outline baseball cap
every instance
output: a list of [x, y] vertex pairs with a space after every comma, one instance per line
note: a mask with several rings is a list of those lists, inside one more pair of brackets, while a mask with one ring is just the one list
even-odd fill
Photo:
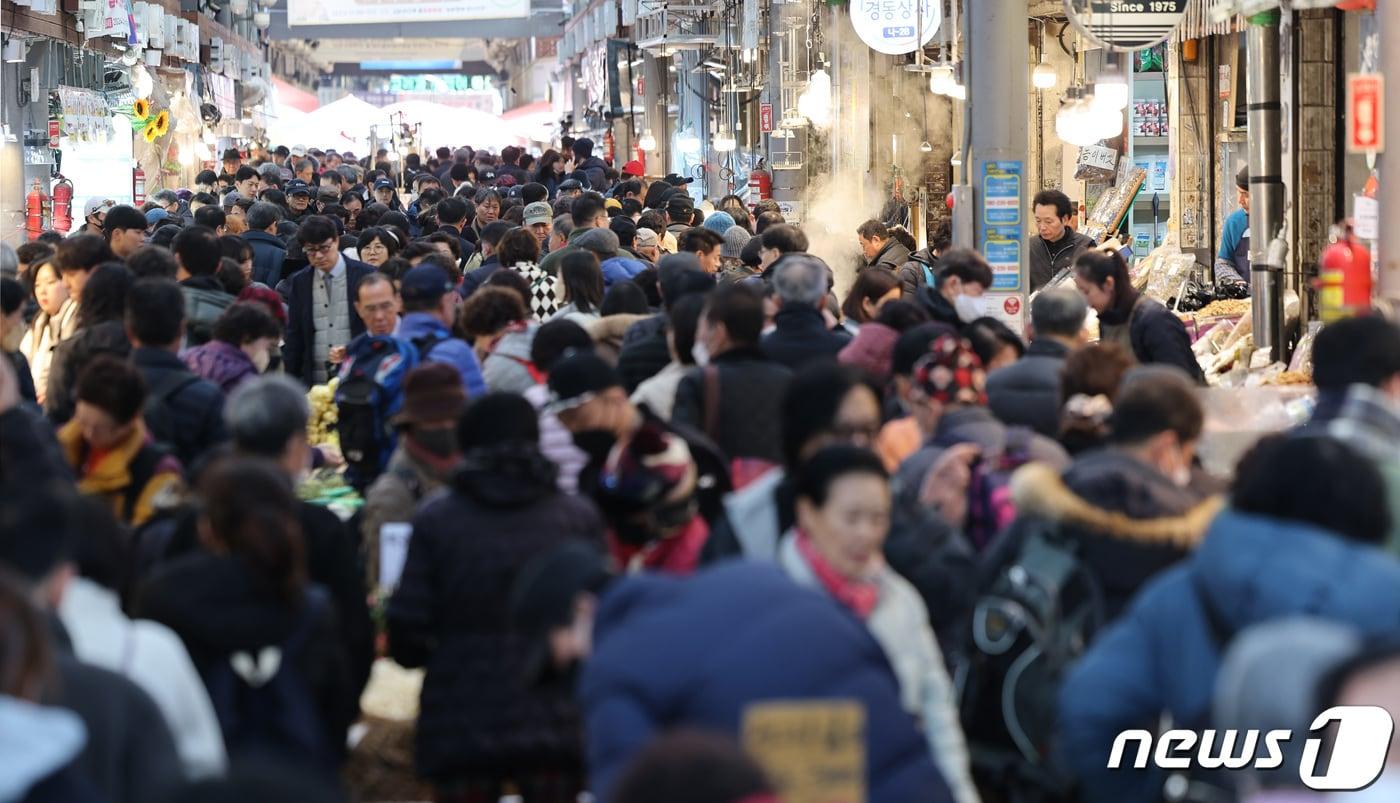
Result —
[[616, 255], [620, 244], [619, 236], [608, 228], [592, 228], [572, 239], [571, 244], [597, 254], [602, 258], [609, 258]]
[[115, 205], [115, 200], [103, 197], [94, 197], [87, 200], [84, 209], [84, 217], [90, 216], [103, 209], [108, 209]]
[[579, 180], [570, 178], [572, 179], [566, 179], [558, 185], [558, 190], [579, 190], [583, 189], [583, 185]]
[[1237, 186], [1240, 190], [1249, 191], [1250, 187], [1250, 177], [1248, 164], [1246, 164], [1238, 171], [1235, 177], [1235, 181]]
[[694, 177], [683, 177], [675, 173], [668, 173], [663, 180], [668, 184], [677, 187], [686, 185], [694, 181]]
[[551, 401], [545, 409], [555, 415], [586, 403], [604, 391], [614, 387], [623, 387], [623, 382], [616, 370], [600, 357], [590, 351], [569, 353], [555, 363], [549, 372], [548, 379]]
[[404, 274], [401, 281], [400, 292], [403, 302], [434, 302], [453, 290], [453, 283], [448, 273], [436, 265], [428, 264], [414, 267]]
[[290, 155], [299, 157], [307, 155], [307, 147], [304, 145], [298, 144], [291, 147]]
[[633, 246], [639, 248], [655, 247], [659, 246], [659, 238], [656, 232], [649, 228], [637, 228]]
[[528, 226], [552, 221], [553, 217], [552, 209], [548, 203], [542, 202], [534, 202], [526, 206], [523, 210], [523, 223]]
[[309, 186], [304, 182], [300, 180], [294, 180], [287, 183], [285, 190], [285, 194], [289, 197], [296, 195], [304, 195], [309, 196], [312, 194]]
[[393, 182], [387, 179], [381, 178], [375, 182], [374, 189], [394, 189], [395, 186]]
[[525, 639], [526, 649], [521, 667], [527, 683], [536, 683], [548, 676], [551, 662], [548, 635], [552, 629], [567, 625], [572, 618], [576, 599], [583, 592], [600, 592], [612, 577], [605, 555], [597, 548], [579, 541], [567, 541], [559, 547], [536, 557], [523, 566], [511, 588], [509, 606], [512, 628]]
[[634, 245], [637, 229], [636, 225], [631, 218], [625, 215], [620, 215], [611, 219], [608, 227], [617, 235], [620, 246], [630, 247]]
[[621, 172], [633, 176], [638, 177], [643, 176], [645, 172], [645, 168], [640, 160], [632, 160], [623, 165]]
[[615, 198], [607, 198], [605, 201], [605, 209], [610, 210], [616, 210], [620, 212], [622, 208], [621, 202]]
[[222, 208], [226, 210], [233, 208], [242, 197], [241, 194], [236, 191], [231, 191], [222, 197], [221, 204]]

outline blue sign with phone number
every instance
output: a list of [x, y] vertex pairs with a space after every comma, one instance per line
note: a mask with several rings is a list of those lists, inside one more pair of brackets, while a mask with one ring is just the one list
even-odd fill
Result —
[[992, 161], [983, 163], [982, 176], [981, 210], [984, 227], [983, 254], [993, 271], [993, 290], [1015, 292], [1022, 289], [1022, 185], [1023, 163], [1019, 161]]

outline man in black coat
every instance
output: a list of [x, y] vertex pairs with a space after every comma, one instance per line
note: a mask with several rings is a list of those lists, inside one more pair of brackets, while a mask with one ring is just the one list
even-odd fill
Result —
[[147, 429], [157, 443], [171, 450], [188, 472], [204, 454], [227, 439], [223, 421], [224, 398], [219, 388], [190, 371], [178, 355], [184, 327], [184, 302], [179, 286], [165, 279], [144, 279], [137, 282], [127, 296], [125, 322], [127, 335], [133, 346], [131, 359], [147, 384], [148, 396], [144, 412]]
[[696, 350], [709, 359], [683, 377], [677, 388], [672, 421], [704, 432], [731, 459], [754, 458], [777, 464], [783, 462], [779, 409], [791, 376], [790, 369], [766, 359], [758, 346], [764, 321], [762, 296], [745, 284], [722, 286], [711, 295], [697, 326]]
[[[290, 277], [288, 322], [283, 353], [286, 372], [309, 385], [327, 381], [332, 372], [327, 363], [337, 365], [344, 356], [344, 347], [355, 337], [364, 332], [365, 327], [354, 307], [357, 286], [361, 278], [373, 271], [374, 267], [362, 262], [348, 259], [338, 251], [338, 229], [331, 220], [323, 216], [311, 216], [298, 228], [297, 237], [310, 265]], [[313, 285], [317, 281], [333, 288], [344, 286], [344, 308], [337, 314], [338, 295], [327, 299], [320, 318], [326, 328], [323, 334], [324, 345], [328, 347], [324, 356], [317, 349], [318, 316], [312, 306], [318, 292]], [[342, 313], [347, 326], [338, 327], [335, 318]]]
[[202, 345], [212, 339], [213, 324], [236, 299], [225, 291], [216, 277], [221, 258], [221, 249], [218, 236], [213, 229], [198, 224], [183, 227], [170, 243], [177, 265], [177, 275], [185, 303], [186, 345], [193, 346]]
[[246, 215], [248, 230], [241, 235], [253, 251], [253, 280], [274, 288], [283, 278], [283, 266], [287, 252], [286, 244], [276, 233], [278, 224], [282, 219], [281, 209], [277, 205], [265, 202], [257, 202], [250, 207]]
[[895, 272], [899, 271], [911, 256], [909, 249], [895, 237], [884, 223], [878, 220], [872, 219], [864, 222], [857, 229], [858, 238], [860, 242], [863, 256], [868, 267], [883, 267]]
[[1014, 363], [990, 373], [986, 382], [990, 409], [1005, 424], [1029, 428], [1052, 439], [1058, 435], [1061, 404], [1061, 377], [1066, 357], [1081, 344], [1087, 305], [1078, 290], [1067, 287], [1045, 289], [1035, 297], [1031, 306], [1033, 337], [1025, 355]]
[[776, 330], [763, 337], [761, 347], [766, 358], [795, 370], [814, 360], [835, 360], [837, 354], [850, 340], [849, 334], [829, 328], [822, 314], [830, 287], [830, 269], [822, 260], [805, 253], [786, 254], [772, 265], [772, 285], [781, 306], [774, 320]]
[[1077, 257], [1086, 250], [1097, 245], [1093, 239], [1072, 229], [1069, 224], [1073, 216], [1073, 206], [1069, 198], [1060, 190], [1045, 190], [1035, 194], [1032, 205], [1037, 234], [1031, 237], [1028, 243], [1030, 285], [1029, 290], [1033, 292], [1044, 286], [1055, 276], [1072, 265]]
[[658, 264], [659, 280], [658, 285], [666, 311], [633, 324], [625, 333], [617, 367], [628, 393], [635, 391], [638, 385], [660, 372], [671, 360], [670, 350], [667, 342], [668, 314], [675, 303], [685, 296], [694, 293], [709, 293], [715, 286], [714, 277], [701, 270], [697, 257], [691, 253], [667, 255]]

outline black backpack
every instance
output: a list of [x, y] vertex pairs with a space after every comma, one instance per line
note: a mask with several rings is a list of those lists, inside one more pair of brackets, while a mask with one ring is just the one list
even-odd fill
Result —
[[[183, 391], [200, 380], [199, 376], [191, 372], [177, 371], [170, 371], [151, 387], [143, 408], [143, 417], [148, 431], [155, 442], [181, 458], [178, 440], [178, 422], [173, 409], [173, 400]], [[187, 472], [190, 466], [184, 466]]]
[[351, 484], [362, 491], [385, 469], [398, 441], [391, 422], [403, 403], [403, 382], [408, 372], [426, 360], [434, 346], [444, 339], [431, 335], [410, 341], [392, 336], [364, 336], [351, 343], [334, 396], [337, 412], [337, 429], [340, 449], [349, 467]]
[[1023, 515], [1003, 535], [996, 551], [1012, 557], [996, 570], [974, 605], [970, 639], [954, 675], [961, 693], [962, 718], [975, 764], [980, 757], [985, 774], [1054, 797], [1067, 786], [1051, 762], [1057, 694], [1067, 670], [1083, 652], [1106, 620], [1103, 592], [1097, 579], [1081, 559], [1077, 542], [1052, 522]]
[[333, 767], [339, 753], [331, 743], [314, 695], [300, 667], [314, 628], [331, 604], [326, 590], [314, 585], [308, 587], [294, 629], [281, 644], [266, 646], [256, 652], [241, 652], [222, 657], [205, 675], [205, 683], [220, 724], [230, 756], [264, 755], [286, 761], [302, 762], [325, 768]]

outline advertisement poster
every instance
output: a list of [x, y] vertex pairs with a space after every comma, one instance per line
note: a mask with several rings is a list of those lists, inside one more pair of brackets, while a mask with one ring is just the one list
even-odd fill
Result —
[[289, 27], [369, 23], [450, 21], [521, 18], [528, 17], [530, 8], [529, 0], [288, 0], [288, 23]]
[[1022, 209], [1022, 180], [1023, 164], [1019, 161], [989, 161], [983, 163], [981, 187], [984, 238], [980, 249], [992, 268], [994, 280], [990, 291], [1022, 292]]

